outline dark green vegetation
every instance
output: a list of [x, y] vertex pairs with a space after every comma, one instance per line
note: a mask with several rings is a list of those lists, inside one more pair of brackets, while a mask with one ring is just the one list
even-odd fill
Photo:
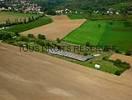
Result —
[[117, 21], [101, 20], [97, 20], [93, 21], [89, 20], [88, 21], [84, 23], [81, 27], [75, 30], [65, 37], [64, 40], [68, 42], [81, 45], [85, 45], [87, 41], [88, 42], [92, 45], [111, 46], [112, 46], [116, 47], [121, 50], [132, 50], [132, 38], [131, 40], [132, 36], [132, 22], [130, 21]]
[[118, 9], [123, 9], [121, 10], [126, 9], [131, 6], [132, 6], [132, 3], [130, 2], [123, 2], [116, 4], [112, 5], [113, 8]]
[[47, 17], [43, 16], [45, 17], [40, 17], [40, 18], [34, 21], [27, 23], [20, 24], [18, 25], [14, 25], [5, 30], [5, 31], [18, 33], [21, 32], [31, 29], [37, 27], [47, 24], [51, 23], [52, 21], [52, 19], [48, 17]]
[[48, 8], [46, 9], [53, 8], [57, 8], [58, 7], [59, 8], [68, 7], [76, 9], [86, 9], [90, 8], [103, 7], [101, 8], [105, 7], [109, 5], [114, 5], [124, 2], [128, 2], [132, 0], [32, 0], [35, 2], [41, 5], [42, 6]]
[[[32, 0], [36, 3], [37, 3], [43, 7], [43, 10], [48, 11], [59, 9], [61, 9], [68, 8], [74, 10], [84, 10], [89, 12], [90, 13], [92, 12], [90, 11], [97, 10], [103, 11], [114, 6], [114, 8], [119, 9], [123, 11], [128, 8], [131, 2], [131, 0]], [[126, 4], [125, 8], [123, 5], [122, 8], [120, 9], [121, 8], [116, 6], [123, 4], [121, 3]]]
[[109, 15], [95, 14], [91, 14], [84, 13], [80, 14], [67, 14], [67, 16], [71, 19], [85, 19], [83, 18], [90, 20], [127, 20], [125, 19], [129, 20], [132, 20], [132, 15], [125, 15], [127, 16], [119, 15]]
[[68, 14], [67, 16], [71, 19], [83, 19], [87, 17], [82, 14]]
[[[2, 42], [8, 43], [16, 46], [20, 46], [22, 48], [19, 50], [24, 50], [25, 52], [30, 51], [34, 51], [42, 53], [47, 53], [47, 52], [46, 48], [50, 46], [51, 48], [55, 47], [59, 47], [60, 45], [67, 46], [68, 46], [69, 48], [70, 44], [66, 44], [60, 41], [59, 42], [57, 41], [50, 41], [45, 39], [47, 38], [43, 35], [40, 35], [39, 33], [38, 37], [36, 37], [32, 34], [30, 34], [27, 36], [22, 36], [17, 33], [5, 32], [0, 31], [0, 40], [2, 40]], [[119, 75], [125, 71], [126, 70], [130, 68], [130, 65], [126, 63], [119, 61], [121, 60], [112, 61], [108, 59], [111, 54], [107, 52], [103, 53], [102, 52], [101, 56], [95, 58], [89, 61], [87, 61], [83, 62], [68, 58], [63, 57], [61, 56], [57, 56], [57, 55], [54, 57], [58, 57], [75, 63], [86, 66], [87, 67], [95, 68], [95, 64], [97, 64], [101, 65], [101, 68], [97, 70], [99, 70], [110, 73], [117, 75]]]

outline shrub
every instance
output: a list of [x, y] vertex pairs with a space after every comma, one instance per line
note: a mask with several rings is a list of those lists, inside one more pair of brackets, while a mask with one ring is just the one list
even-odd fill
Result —
[[36, 37], [32, 34], [28, 34], [28, 37], [30, 38], [34, 38]]
[[117, 60], [113, 62], [115, 66], [126, 69], [129, 69], [130, 67], [130, 65], [128, 63], [124, 62], [120, 61], [122, 60], [117, 59]]
[[108, 46], [104, 46], [103, 49], [104, 52], [108, 52], [110, 50]]
[[117, 66], [119, 65], [119, 67], [122, 62], [122, 61], [118, 59], [114, 61], [114, 65], [118, 65]]
[[113, 74], [120, 76], [122, 72], [118, 70]]
[[38, 34], [38, 39], [46, 40], [46, 36], [44, 35]]
[[127, 51], [125, 55], [130, 56], [132, 55], [132, 51]]
[[114, 48], [114, 50], [116, 53], [120, 53], [122, 52], [118, 49], [120, 48], [115, 47], [117, 48]]
[[109, 60], [107, 56], [103, 57], [103, 60], [108, 61]]
[[28, 42], [29, 41], [28, 37], [24, 36], [21, 36], [20, 39], [20, 41]]
[[45, 46], [45, 41], [38, 39], [37, 38], [36, 43], [39, 44], [41, 46]]
[[85, 47], [87, 47], [91, 46], [90, 45], [89, 41], [88, 43], [87, 41], [85, 45], [87, 46]]
[[0, 33], [0, 39], [3, 40], [8, 40], [12, 39], [12, 34], [11, 33], [7, 33], [3, 32], [5, 33]]
[[58, 38], [56, 39], [57, 43], [60, 43], [62, 41]]
[[20, 34], [16, 32], [15, 34], [16, 36], [20, 36]]

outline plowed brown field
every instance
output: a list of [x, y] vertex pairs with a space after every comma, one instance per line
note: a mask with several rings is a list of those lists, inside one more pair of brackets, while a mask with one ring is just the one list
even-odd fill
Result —
[[56, 40], [58, 38], [62, 39], [64, 37], [72, 31], [79, 27], [81, 25], [86, 21], [85, 19], [77, 20], [71, 20], [66, 16], [55, 16], [50, 18], [54, 19], [53, 20], [53, 23], [46, 25], [36, 28], [20, 33], [24, 35], [30, 34], [34, 34], [36, 36], [39, 34], [43, 34], [50, 40]]
[[[0, 44], [0, 100], [131, 100], [132, 98], [132, 79], [131, 77], [127, 77], [121, 76], [120, 77], [112, 75], [99, 71], [83, 67], [83, 66], [75, 64], [56, 58], [43, 54], [36, 53], [34, 52], [30, 53], [22, 52], [20, 54], [19, 48], [5, 44]], [[132, 73], [126, 73], [126, 76], [132, 76]]]

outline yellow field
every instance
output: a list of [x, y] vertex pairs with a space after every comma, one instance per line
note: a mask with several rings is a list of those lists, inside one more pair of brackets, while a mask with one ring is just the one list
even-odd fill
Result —
[[15, 22], [15, 20], [21, 21], [26, 18], [26, 19], [31, 16], [34, 16], [31, 14], [26, 14], [14, 12], [0, 12], [0, 23], [4, 23], [8, 20], [12, 21], [10, 22]]

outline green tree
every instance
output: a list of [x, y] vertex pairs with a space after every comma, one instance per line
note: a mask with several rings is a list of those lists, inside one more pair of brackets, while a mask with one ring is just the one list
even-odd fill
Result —
[[86, 42], [85, 46], [86, 45], [88, 48], [90, 46], [90, 42]]
[[30, 38], [34, 38], [36, 37], [32, 34], [28, 34], [28, 37]]
[[38, 39], [46, 40], [46, 36], [41, 34], [38, 34]]
[[56, 39], [57, 43], [60, 43], [62, 41], [58, 38]]

